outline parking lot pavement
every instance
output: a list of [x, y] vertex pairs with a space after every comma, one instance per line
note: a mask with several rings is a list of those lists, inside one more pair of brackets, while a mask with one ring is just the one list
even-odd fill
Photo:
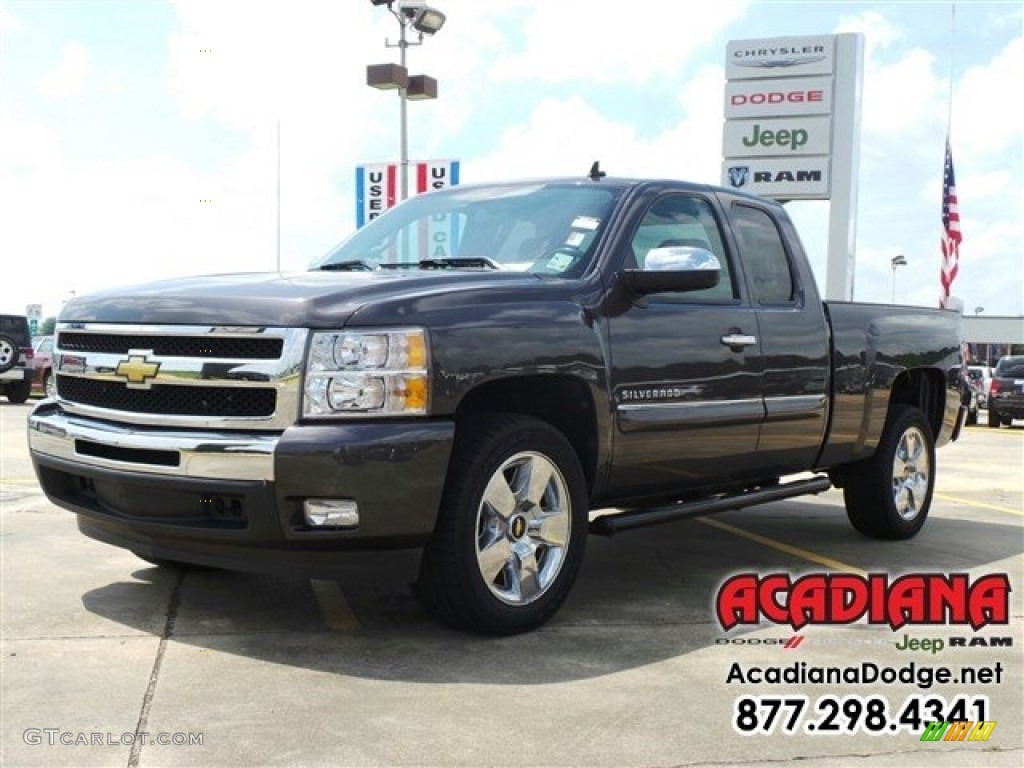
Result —
[[[421, 610], [409, 587], [418, 563], [416, 552], [353, 554], [337, 582], [160, 568], [79, 535], [72, 515], [47, 503], [32, 479], [23, 432], [28, 406], [0, 406], [2, 465], [2, 764], [6, 766], [503, 765], [530, 766], [769, 765], [798, 758], [807, 766], [1020, 766], [1022, 759], [1022, 660], [1024, 517], [1024, 430], [969, 428], [961, 442], [940, 451], [937, 495], [927, 527], [911, 542], [877, 543], [855, 535], [846, 520], [839, 492], [602, 538], [591, 537], [580, 580], [565, 607], [545, 629], [514, 638], [480, 638], [443, 629]], [[898, 632], [866, 625], [793, 629], [769, 625], [723, 632], [714, 619], [713, 599], [719, 584], [733, 572], [824, 571], [1009, 573], [1012, 585], [1010, 627], [986, 627], [977, 637], [1011, 637], [1012, 647], [950, 648], [951, 637], [976, 637], [967, 627], [916, 627]], [[831, 693], [884, 696], [894, 710], [911, 694], [987, 696], [986, 719], [998, 721], [988, 743], [929, 744], [910, 733], [742, 736], [733, 728], [735, 701], [744, 695], [807, 695], [811, 704]], [[725, 683], [732, 666], [902, 664], [910, 663], [1000, 667], [1000, 684], [936, 687], [922, 692], [907, 684], [773, 687]], [[904, 635], [946, 641], [941, 654], [896, 650]], [[202, 745], [152, 743], [159, 733], [178, 741], [201, 734]], [[102, 744], [60, 744], [84, 736]], [[799, 635], [799, 647], [783, 646]]]

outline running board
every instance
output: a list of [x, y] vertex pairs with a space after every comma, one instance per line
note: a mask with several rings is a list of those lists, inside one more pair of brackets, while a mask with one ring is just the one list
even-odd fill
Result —
[[818, 494], [830, 489], [833, 485], [827, 477], [819, 476], [813, 478], [736, 494], [689, 502], [629, 510], [621, 513], [601, 516], [590, 523], [589, 532], [596, 535], [611, 536], [619, 532], [635, 528], [651, 526], [675, 520], [703, 516], [808, 494]]

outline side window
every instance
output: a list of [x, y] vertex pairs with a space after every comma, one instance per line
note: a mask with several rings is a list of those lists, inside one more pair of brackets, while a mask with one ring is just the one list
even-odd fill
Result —
[[711, 288], [679, 294], [677, 300], [685, 301], [698, 300], [730, 300], [738, 298], [734, 280], [719, 228], [710, 204], [701, 198], [682, 195], [673, 195], [662, 198], [654, 203], [643, 219], [631, 242], [632, 252], [637, 268], [643, 269], [647, 253], [654, 248], [674, 246], [690, 246], [702, 248], [714, 254], [721, 264], [721, 277], [718, 285]]
[[765, 211], [743, 205], [735, 205], [732, 210], [732, 223], [737, 238], [742, 259], [750, 279], [753, 301], [762, 304], [783, 304], [792, 302], [794, 297], [794, 284], [789, 262], [781, 235], [774, 221]]

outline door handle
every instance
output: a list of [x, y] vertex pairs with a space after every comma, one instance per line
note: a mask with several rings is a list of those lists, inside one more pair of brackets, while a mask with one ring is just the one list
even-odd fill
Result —
[[757, 344], [757, 336], [738, 333], [731, 333], [721, 337], [721, 343], [734, 349], [740, 349]]

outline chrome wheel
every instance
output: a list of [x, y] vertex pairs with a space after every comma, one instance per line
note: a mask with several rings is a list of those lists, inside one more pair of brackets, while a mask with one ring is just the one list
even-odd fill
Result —
[[477, 561], [481, 575], [493, 595], [506, 604], [527, 605], [537, 600], [555, 581], [563, 564], [571, 531], [572, 505], [566, 482], [558, 468], [549, 458], [537, 452], [521, 452], [507, 459], [489, 479], [478, 508], [476, 525]]
[[892, 491], [894, 504], [899, 515], [905, 520], [913, 520], [920, 512], [927, 500], [930, 475], [929, 453], [925, 436], [917, 426], [911, 426], [901, 436], [893, 459], [892, 478]]

